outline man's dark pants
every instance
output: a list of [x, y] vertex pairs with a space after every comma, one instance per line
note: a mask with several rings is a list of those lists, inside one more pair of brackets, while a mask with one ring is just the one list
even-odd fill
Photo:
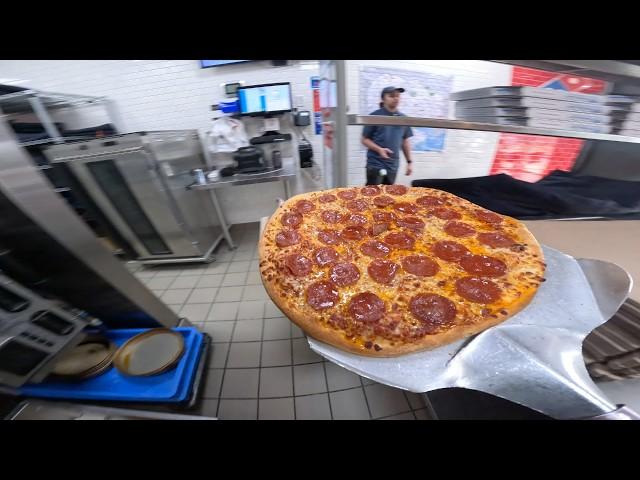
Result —
[[394, 183], [397, 175], [397, 171], [387, 170], [387, 175], [381, 179], [378, 173], [380, 168], [366, 168], [366, 174], [367, 180], [366, 185], [377, 185], [379, 184], [390, 185]]

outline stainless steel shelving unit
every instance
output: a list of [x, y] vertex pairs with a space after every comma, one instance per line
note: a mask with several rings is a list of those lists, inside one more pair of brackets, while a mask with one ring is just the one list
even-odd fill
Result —
[[0, 111], [6, 115], [34, 113], [42, 124], [44, 129], [51, 138], [30, 142], [26, 142], [21, 146], [29, 146], [50, 143], [64, 143], [69, 140], [78, 139], [73, 137], [64, 137], [58, 130], [49, 112], [58, 109], [100, 105], [105, 107], [111, 123], [120, 131], [122, 125], [115, 106], [112, 100], [106, 97], [99, 97], [48, 92], [32, 89], [22, 91], [4, 95], [0, 95]]
[[[57, 93], [31, 89], [0, 95], [0, 123], [6, 125], [9, 132], [9, 119], [25, 115], [33, 114], [41, 124], [48, 137], [29, 141], [17, 142], [19, 146], [26, 148], [86, 140], [93, 138], [89, 135], [83, 135], [65, 136], [58, 128], [53, 118], [55, 113], [63, 109], [73, 109], [96, 106], [104, 107], [108, 118], [107, 123], [111, 124], [119, 132], [123, 132], [123, 124], [119, 116], [115, 103], [107, 97]], [[74, 205], [78, 198], [78, 193], [74, 191], [67, 178], [55, 171], [51, 165], [42, 162], [41, 156], [34, 157], [33, 148], [29, 148], [29, 156], [37, 169], [48, 181], [43, 183], [50, 186], [52, 191], [62, 196], [67, 203], [78, 212]], [[85, 208], [85, 213], [80, 214], [88, 225], [92, 219], [95, 226], [95, 211]], [[113, 254], [120, 254], [121, 249], [116, 249]]]

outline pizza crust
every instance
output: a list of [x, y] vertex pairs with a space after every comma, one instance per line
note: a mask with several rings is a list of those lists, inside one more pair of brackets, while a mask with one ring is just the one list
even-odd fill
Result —
[[[351, 189], [350, 188], [296, 195], [280, 206], [268, 221], [260, 238], [259, 249], [261, 277], [265, 288], [270, 298], [287, 317], [307, 334], [316, 339], [347, 351], [362, 355], [374, 357], [392, 357], [435, 348], [451, 343], [478, 333], [505, 321], [526, 307], [535, 296], [539, 283], [520, 288], [518, 297], [499, 307], [505, 314], [482, 317], [476, 316], [470, 324], [458, 324], [449, 329], [433, 334], [428, 334], [419, 339], [407, 342], [395, 341], [393, 345], [388, 339], [378, 336], [376, 342], [381, 347], [379, 351], [372, 348], [367, 349], [363, 346], [364, 342], [359, 339], [347, 339], [343, 331], [332, 328], [320, 322], [312, 312], [305, 312], [297, 306], [298, 296], [293, 296], [278, 287], [276, 274], [269, 278], [263, 267], [269, 266], [279, 250], [273, 242], [268, 242], [269, 235], [274, 235], [281, 229], [280, 220], [281, 216], [300, 200], [316, 199], [322, 194]], [[544, 273], [543, 252], [535, 238], [524, 224], [510, 217], [502, 216], [509, 224], [509, 234], [522, 244], [526, 244], [528, 258], [536, 258], [540, 261], [526, 262], [519, 267], [539, 279]], [[454, 198], [456, 203], [463, 206], [477, 208], [481, 207], [446, 192], [430, 189], [413, 187], [409, 189], [413, 194], [411, 198], [393, 197], [398, 201], [412, 201], [417, 196], [433, 194]], [[328, 227], [321, 221], [305, 215], [306, 221], [320, 228]], [[337, 203], [326, 204], [326, 209], [339, 204]], [[461, 243], [467, 245], [464, 239], [454, 238]], [[361, 276], [367, 276], [366, 272], [361, 270]], [[321, 270], [314, 265], [314, 272]], [[425, 231], [429, 228], [429, 221], [426, 226]]]

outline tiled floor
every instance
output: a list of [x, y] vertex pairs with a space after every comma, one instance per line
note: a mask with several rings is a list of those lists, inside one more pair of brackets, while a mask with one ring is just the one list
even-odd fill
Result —
[[216, 253], [216, 261], [208, 265], [159, 266], [144, 268], [131, 266], [135, 273], [148, 287], [174, 310], [211, 335], [213, 345], [201, 414], [226, 419], [377, 419], [421, 420], [429, 417], [422, 397], [370, 381], [325, 360], [310, 349], [301, 330], [291, 323], [269, 299], [259, 277], [257, 245], [259, 224], [235, 225], [232, 232], [238, 248], [232, 252], [223, 244]]

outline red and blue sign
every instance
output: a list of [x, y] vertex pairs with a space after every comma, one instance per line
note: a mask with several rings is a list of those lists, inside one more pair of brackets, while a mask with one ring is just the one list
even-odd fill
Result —
[[320, 77], [311, 77], [311, 86], [313, 94], [313, 106], [314, 118], [315, 134], [320, 135], [322, 134], [322, 115], [320, 105]]

